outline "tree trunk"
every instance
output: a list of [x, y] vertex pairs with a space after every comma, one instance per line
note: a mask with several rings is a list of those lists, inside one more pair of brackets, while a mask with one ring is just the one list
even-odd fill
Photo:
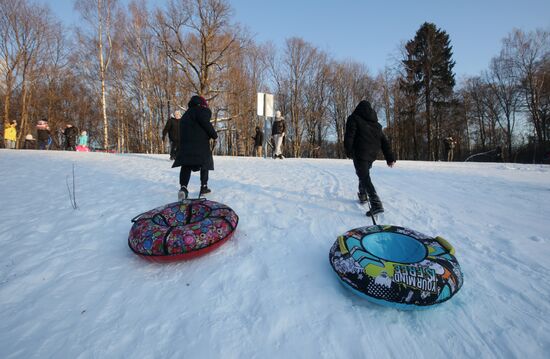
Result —
[[104, 130], [104, 147], [106, 151], [109, 146], [108, 123], [107, 115], [106, 96], [106, 87], [105, 85], [106, 71], [103, 53], [102, 33], [103, 29], [103, 19], [101, 13], [101, 4], [102, 0], [98, 0], [98, 15], [99, 19], [98, 24], [98, 44], [99, 56], [100, 68], [101, 90], [101, 101], [102, 111]]

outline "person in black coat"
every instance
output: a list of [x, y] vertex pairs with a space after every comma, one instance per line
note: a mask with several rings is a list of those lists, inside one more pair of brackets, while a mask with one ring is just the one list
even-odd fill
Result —
[[181, 117], [181, 112], [178, 110], [176, 110], [173, 115], [171, 115], [164, 128], [162, 134], [162, 139], [164, 142], [167, 134], [170, 142], [170, 160], [174, 160], [176, 157], [179, 140], [179, 121]]
[[79, 130], [71, 124], [67, 124], [65, 130], [64, 128], [63, 133], [65, 137], [65, 150], [74, 151], [76, 150], [76, 139], [79, 133]]
[[255, 156], [260, 157], [262, 157], [262, 149], [264, 136], [260, 128], [261, 127], [256, 126], [255, 131], [255, 135], [252, 137], [254, 141], [254, 152]]
[[384, 134], [381, 126], [378, 122], [376, 112], [372, 109], [371, 104], [367, 101], [363, 99], [357, 106], [351, 115], [347, 118], [344, 144], [347, 157], [353, 159], [355, 170], [359, 180], [359, 199], [362, 204], [369, 199], [371, 208], [367, 215], [374, 215], [383, 212], [383, 206], [381, 201], [370, 178], [370, 169], [373, 163], [376, 159], [380, 149], [382, 150], [388, 166], [392, 168], [395, 163], [395, 158], [388, 140]]
[[49, 150], [52, 141], [50, 129], [48, 124], [48, 120], [44, 118], [38, 122], [36, 126], [37, 132], [37, 143], [38, 149], [43, 150]]
[[210, 139], [215, 140], [218, 136], [210, 121], [212, 114], [205, 99], [200, 96], [193, 96], [188, 103], [188, 109], [184, 114], [180, 121], [179, 128], [179, 144], [175, 162], [172, 167], [176, 167], [181, 166], [180, 175], [180, 188], [179, 199], [187, 198], [188, 192], [187, 188], [192, 171], [200, 171], [200, 178], [201, 184], [200, 195], [211, 192], [207, 185], [208, 179], [208, 170], [214, 170], [212, 151], [210, 144]]

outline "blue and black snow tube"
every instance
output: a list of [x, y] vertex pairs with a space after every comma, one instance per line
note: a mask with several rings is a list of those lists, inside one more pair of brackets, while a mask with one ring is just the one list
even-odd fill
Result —
[[425, 309], [448, 300], [456, 294], [463, 284], [463, 276], [453, 248], [446, 240], [440, 237], [434, 238], [406, 228], [395, 226], [382, 226], [378, 225], [353, 229], [338, 237], [329, 254], [330, 263], [344, 285], [358, 295], [378, 304], [406, 310], [417, 309]]

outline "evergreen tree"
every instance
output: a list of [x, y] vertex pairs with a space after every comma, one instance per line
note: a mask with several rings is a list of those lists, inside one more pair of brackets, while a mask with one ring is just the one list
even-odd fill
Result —
[[[439, 147], [433, 145], [433, 128], [441, 129], [440, 123], [434, 126], [434, 121], [440, 121], [444, 118], [443, 114], [437, 113], [438, 109], [442, 108], [441, 104], [450, 100], [455, 82], [453, 70], [455, 63], [452, 59], [452, 48], [448, 34], [431, 23], [424, 23], [419, 29], [413, 39], [406, 43], [406, 58], [402, 60], [406, 73], [406, 77], [402, 83], [408, 97], [422, 99], [418, 106], [423, 106], [426, 130], [427, 152], [428, 158], [434, 160], [438, 157], [435, 150]], [[441, 134], [437, 132], [435, 140], [439, 141]]]

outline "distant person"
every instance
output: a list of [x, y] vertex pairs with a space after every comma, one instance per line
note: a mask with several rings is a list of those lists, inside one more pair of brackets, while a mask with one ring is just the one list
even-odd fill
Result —
[[36, 149], [36, 141], [33, 137], [32, 134], [27, 134], [25, 138], [24, 145], [24, 149], [30, 150], [31, 148], [32, 150]]
[[444, 139], [444, 145], [446, 153], [447, 161], [452, 163], [454, 155], [454, 150], [456, 143], [455, 139], [450, 135]]
[[282, 154], [282, 149], [283, 139], [286, 133], [286, 127], [284, 119], [281, 115], [281, 111], [276, 111], [275, 120], [272, 127], [272, 135], [274, 146], [274, 152], [273, 159], [279, 158], [280, 159], [284, 159], [284, 156]]
[[16, 147], [17, 135], [17, 128], [16, 130], [17, 123], [14, 119], [5, 127], [4, 131], [4, 135], [5, 145], [7, 149], [15, 149]]
[[370, 209], [367, 213], [367, 216], [372, 216], [384, 212], [382, 203], [370, 178], [370, 169], [373, 163], [376, 159], [381, 148], [388, 166], [393, 167], [396, 161], [388, 140], [384, 134], [381, 126], [378, 122], [376, 113], [372, 108], [370, 103], [363, 99], [357, 106], [351, 115], [347, 118], [344, 142], [345, 149], [347, 157], [352, 159], [359, 182], [359, 190], [358, 195], [360, 203], [370, 202]]
[[261, 131], [260, 127], [256, 126], [255, 129], [255, 135], [252, 137], [254, 141], [254, 152], [255, 156], [260, 157], [262, 157], [262, 149], [264, 136], [262, 131]]
[[65, 139], [65, 150], [71, 151], [75, 151], [76, 149], [77, 135], [78, 137], [79, 130], [71, 124], [67, 124], [63, 132]]
[[89, 152], [88, 143], [88, 136], [86, 131], [84, 129], [79, 136], [77, 140], [76, 151], [83, 152]]
[[162, 133], [162, 139], [164, 142], [167, 134], [170, 142], [170, 160], [175, 160], [179, 141], [179, 122], [182, 115], [180, 110], [176, 110], [170, 117], [165, 126]]
[[50, 146], [52, 142], [50, 129], [49, 127], [48, 120], [44, 118], [38, 122], [36, 127], [37, 131], [37, 139], [38, 149], [41, 150], [49, 150]]
[[188, 197], [188, 185], [192, 171], [200, 171], [200, 196], [212, 192], [208, 187], [208, 170], [214, 170], [214, 164], [210, 140], [215, 140], [218, 136], [210, 121], [212, 116], [212, 112], [208, 107], [207, 101], [201, 96], [194, 95], [190, 100], [188, 104], [188, 109], [179, 121], [179, 139], [178, 150], [175, 161], [172, 167], [176, 167], [181, 166], [180, 173], [180, 190], [178, 194], [178, 199], [181, 200]]

